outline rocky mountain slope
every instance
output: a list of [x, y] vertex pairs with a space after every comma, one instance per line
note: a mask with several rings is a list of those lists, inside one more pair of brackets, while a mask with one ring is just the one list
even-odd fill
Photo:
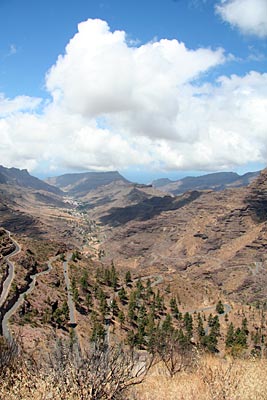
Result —
[[186, 177], [182, 179], [176, 181], [172, 181], [167, 178], [162, 179], [158, 179], [152, 182], [153, 187], [157, 188], [166, 193], [171, 193], [175, 195], [179, 195], [184, 193], [189, 190], [209, 190], [220, 191], [230, 187], [240, 187], [247, 186], [251, 182], [259, 175], [259, 171], [247, 173], [241, 176], [236, 173], [230, 172], [222, 172], [209, 174], [201, 176], [193, 177]]
[[45, 182], [29, 174], [27, 170], [22, 170], [15, 168], [6, 168], [0, 165], [0, 184], [7, 184], [12, 186], [16, 186], [24, 188], [29, 188], [39, 190], [41, 190], [59, 195], [63, 194], [60, 189]]
[[134, 268], [146, 268], [172, 272], [172, 274], [182, 274], [191, 280], [198, 280], [234, 299], [240, 299], [251, 302], [264, 299], [267, 294], [267, 190], [267, 170], [264, 170], [258, 178], [247, 188], [229, 189], [220, 192], [208, 191], [198, 191], [188, 192], [181, 197], [174, 198], [164, 197], [158, 202], [154, 198], [149, 201], [145, 200], [132, 207], [110, 209], [108, 214], [101, 218], [102, 225], [109, 226], [113, 229], [105, 229], [106, 240], [101, 244], [106, 251], [106, 257], [114, 260], [118, 264], [122, 265], [126, 263]]

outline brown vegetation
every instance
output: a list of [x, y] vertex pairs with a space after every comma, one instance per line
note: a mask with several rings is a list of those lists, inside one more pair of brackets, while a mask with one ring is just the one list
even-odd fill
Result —
[[14, 342], [10, 345], [0, 340], [0, 377], [1, 381], [0, 394], [0, 400], [47, 400], [51, 399], [58, 400], [145, 400], [246, 400], [265, 400], [267, 396], [267, 383], [266, 379], [267, 359], [247, 359], [219, 358], [212, 356], [202, 355], [195, 358], [195, 364], [184, 368], [170, 377], [165, 365], [160, 360], [150, 369], [152, 358], [138, 358], [138, 353], [133, 353], [124, 347], [116, 346], [108, 348], [95, 346], [82, 355], [76, 353], [69, 347], [58, 341], [54, 350], [38, 359], [33, 355], [25, 354]]

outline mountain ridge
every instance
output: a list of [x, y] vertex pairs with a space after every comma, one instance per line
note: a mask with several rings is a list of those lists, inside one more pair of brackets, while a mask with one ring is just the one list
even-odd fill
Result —
[[65, 174], [55, 177], [47, 178], [46, 182], [54, 185], [60, 189], [72, 195], [81, 196], [92, 190], [97, 189], [98, 187], [107, 185], [113, 182], [120, 181], [126, 184], [130, 183], [127, 179], [122, 176], [118, 171], [109, 171], [105, 172], [93, 172], [73, 173]]
[[189, 190], [204, 190], [211, 189], [217, 191], [223, 190], [230, 187], [241, 187], [246, 186], [254, 179], [260, 174], [260, 170], [255, 172], [250, 172], [240, 175], [234, 172], [218, 172], [194, 177], [192, 176], [188, 176], [178, 180], [172, 181], [167, 178], [161, 178], [153, 181], [152, 183], [153, 187], [157, 188], [165, 192], [170, 193], [176, 195], [180, 195], [184, 193]]
[[40, 179], [29, 174], [29, 172], [25, 169], [20, 170], [20, 169], [12, 167], [11, 168], [7, 168], [1, 165], [0, 166], [0, 184], [5, 184], [22, 187], [45, 191], [59, 195], [61, 195], [64, 193], [60, 189], [47, 183]]

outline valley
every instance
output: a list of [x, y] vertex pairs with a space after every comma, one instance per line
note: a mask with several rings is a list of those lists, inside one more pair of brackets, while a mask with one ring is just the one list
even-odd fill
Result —
[[[55, 337], [70, 338], [84, 348], [96, 337], [107, 337], [111, 343], [121, 340], [141, 348], [147, 348], [151, 331], [171, 318], [171, 325], [186, 335], [185, 315], [192, 315], [192, 327], [191, 338], [194, 343], [201, 343], [197, 327], [201, 318], [204, 328], [204, 337], [208, 338], [210, 330], [208, 319], [218, 316], [220, 325], [220, 334], [216, 339], [216, 351], [225, 352], [225, 342], [230, 323], [234, 323], [235, 327], [241, 327], [246, 319], [248, 334], [245, 347], [239, 351], [265, 351], [265, 339], [259, 344], [259, 337], [266, 338], [267, 236], [266, 213], [267, 173], [266, 169], [247, 186], [216, 191], [210, 189], [200, 190], [190, 190], [178, 196], [170, 195], [150, 186], [131, 183], [116, 173], [100, 175], [87, 173], [48, 180], [59, 187], [41, 186], [27, 176], [26, 184], [19, 176], [21, 171], [12, 172], [12, 182], [8, 180], [8, 171], [2, 169], [3, 179], [0, 201], [1, 207], [1, 318], [2, 334], [8, 338], [12, 334], [22, 337], [27, 348], [34, 349], [40, 342], [44, 348], [48, 348]], [[223, 305], [223, 312], [219, 315], [215, 308], [220, 301]], [[124, 280], [127, 274], [131, 277], [129, 281]], [[144, 320], [146, 312], [149, 318]]]

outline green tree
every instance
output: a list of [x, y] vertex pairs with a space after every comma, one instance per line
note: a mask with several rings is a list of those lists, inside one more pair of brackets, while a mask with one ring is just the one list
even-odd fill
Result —
[[202, 345], [203, 343], [203, 337], [205, 336], [205, 332], [204, 328], [203, 321], [200, 314], [198, 314], [198, 324], [197, 329], [199, 341]]
[[224, 312], [224, 306], [221, 300], [219, 300], [216, 306], [216, 312], [219, 314], [223, 314]]
[[235, 332], [235, 345], [239, 345], [240, 347], [245, 348], [247, 347], [247, 337], [245, 331], [242, 329], [241, 329], [238, 327]]
[[162, 324], [162, 331], [168, 333], [166, 332], [170, 332], [173, 328], [172, 324], [172, 320], [171, 315], [167, 313], [165, 318]]
[[170, 301], [170, 306], [173, 317], [178, 320], [179, 318], [180, 320], [180, 314], [177, 303], [176, 298], [172, 297]]
[[118, 281], [118, 276], [116, 270], [116, 269], [113, 262], [112, 261], [111, 271], [110, 275], [111, 285], [115, 291], [117, 289]]
[[130, 271], [128, 270], [125, 275], [125, 282], [127, 286], [132, 282], [132, 279]]
[[128, 299], [127, 294], [124, 288], [125, 287], [121, 287], [121, 288], [118, 292], [119, 300], [120, 298], [121, 303], [125, 304], [126, 303]]
[[124, 314], [122, 310], [119, 310], [118, 315], [118, 319], [120, 323], [120, 324], [121, 329], [124, 322], [125, 322], [125, 318]]
[[119, 312], [119, 310], [116, 299], [112, 299], [110, 306], [111, 311], [114, 316], [117, 316]]
[[232, 322], [231, 322], [228, 327], [226, 335], [226, 339], [225, 342], [226, 348], [231, 348], [235, 343], [235, 335], [234, 326]]
[[188, 339], [192, 339], [191, 338], [193, 334], [193, 319], [191, 315], [187, 312], [186, 312], [184, 316], [184, 321], [183, 319], [185, 330], [186, 330]]
[[91, 337], [91, 341], [95, 342], [104, 341], [105, 337], [105, 330], [103, 324], [98, 321], [95, 321], [93, 325], [93, 328]]
[[82, 290], [86, 292], [88, 289], [88, 272], [86, 269], [83, 273], [82, 278], [81, 276], [80, 282], [82, 289]]
[[136, 294], [139, 299], [141, 297], [144, 290], [144, 287], [140, 278], [139, 278], [136, 283], [136, 287], [137, 289]]

